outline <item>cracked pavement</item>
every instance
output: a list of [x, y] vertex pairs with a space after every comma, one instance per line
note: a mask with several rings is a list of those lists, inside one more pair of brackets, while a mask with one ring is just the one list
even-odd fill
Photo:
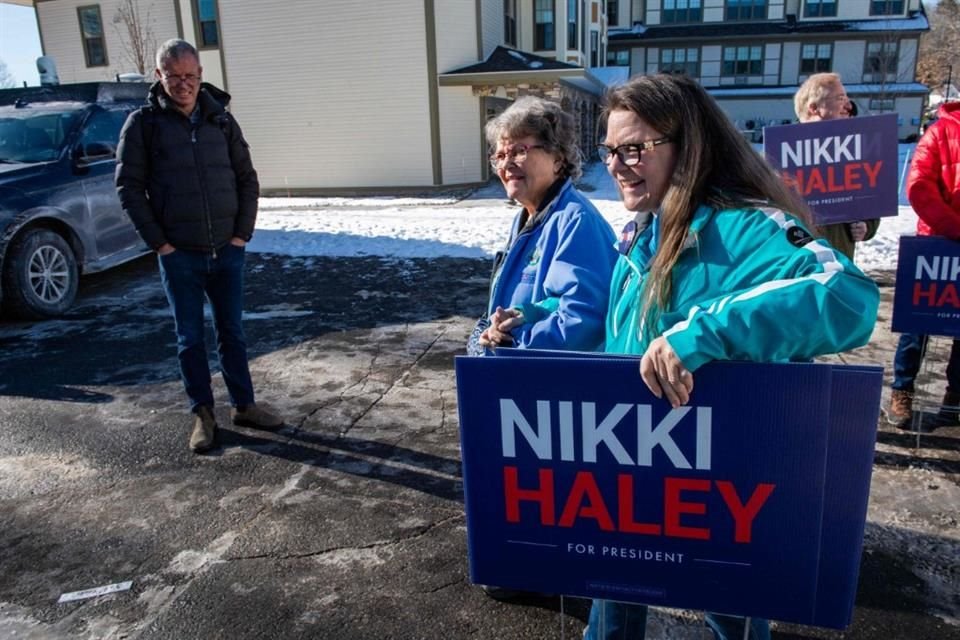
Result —
[[[514, 604], [497, 603], [468, 582], [453, 361], [484, 305], [490, 263], [480, 259], [303, 258], [251, 253], [247, 271], [246, 328], [258, 401], [282, 413], [288, 426], [275, 434], [231, 426], [221, 376], [214, 377], [221, 446], [207, 456], [193, 456], [186, 447], [191, 421], [177, 374], [173, 329], [154, 263], [149, 257], [83, 280], [78, 305], [63, 319], [32, 323], [0, 321], [0, 638], [335, 638], [339, 640], [374, 638], [580, 638], [588, 607], [583, 600], [531, 595]], [[960, 503], [960, 428], [940, 430], [916, 446], [915, 438], [882, 424], [855, 623], [845, 634], [778, 624], [774, 638], [960, 638], [957, 560], [960, 550], [956, 505]], [[708, 637], [695, 613], [659, 610], [651, 616], [649, 637], [688, 639]], [[842, 358], [844, 362], [887, 363], [892, 355], [894, 337], [880, 325], [871, 344]], [[58, 605], [60, 594], [126, 581], [134, 583], [128, 591]], [[888, 323], [890, 286], [884, 302]]]

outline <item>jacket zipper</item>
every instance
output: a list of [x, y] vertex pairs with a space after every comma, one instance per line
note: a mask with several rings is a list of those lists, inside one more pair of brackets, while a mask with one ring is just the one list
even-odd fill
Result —
[[203, 212], [208, 234], [208, 241], [211, 247], [213, 259], [217, 259], [217, 253], [213, 235], [212, 223], [209, 209], [209, 205], [204, 176], [202, 169], [201, 157], [198, 145], [197, 134], [198, 127], [193, 127], [191, 122], [191, 140], [200, 186], [204, 208]]

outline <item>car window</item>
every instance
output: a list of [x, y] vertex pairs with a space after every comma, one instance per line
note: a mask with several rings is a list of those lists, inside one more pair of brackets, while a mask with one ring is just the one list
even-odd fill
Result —
[[80, 116], [78, 111], [27, 113], [20, 111], [0, 112], [0, 162], [27, 163], [50, 161], [58, 158], [65, 138]]
[[121, 129], [126, 120], [129, 111], [125, 110], [114, 109], [94, 112], [86, 123], [80, 136], [81, 154], [88, 157], [109, 156], [115, 155]]

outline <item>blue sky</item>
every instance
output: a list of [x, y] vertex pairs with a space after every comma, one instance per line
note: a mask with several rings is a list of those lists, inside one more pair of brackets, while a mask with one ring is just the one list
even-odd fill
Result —
[[8, 72], [13, 76], [20, 87], [25, 80], [29, 85], [39, 85], [39, 79], [35, 62], [42, 53], [34, 8], [18, 6], [0, 2], [0, 59], [6, 63]]

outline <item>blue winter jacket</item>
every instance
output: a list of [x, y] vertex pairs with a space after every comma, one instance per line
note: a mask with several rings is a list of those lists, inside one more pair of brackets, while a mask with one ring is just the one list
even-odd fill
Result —
[[693, 371], [710, 360], [745, 360], [763, 362], [801, 360], [858, 347], [869, 341], [876, 319], [880, 296], [876, 284], [843, 255], [823, 240], [815, 240], [796, 218], [775, 209], [718, 210], [702, 205], [694, 214], [684, 248], [672, 272], [672, 292], [668, 308], [663, 310], [654, 326], [648, 326], [640, 318], [644, 284], [655, 246], [653, 223], [642, 232], [627, 257], [622, 255], [612, 278], [605, 351], [616, 353], [643, 354], [654, 338], [663, 335], [687, 369]]
[[514, 219], [505, 256], [492, 280], [488, 314], [492, 314], [497, 307], [516, 308], [523, 312], [525, 324], [512, 331], [515, 346], [521, 348], [556, 349], [589, 351], [599, 349], [604, 343], [604, 316], [607, 307], [610, 277], [618, 255], [614, 247], [614, 234], [608, 223], [588, 200], [567, 179], [555, 197], [534, 216], [533, 221], [522, 226], [525, 217], [522, 211]]

